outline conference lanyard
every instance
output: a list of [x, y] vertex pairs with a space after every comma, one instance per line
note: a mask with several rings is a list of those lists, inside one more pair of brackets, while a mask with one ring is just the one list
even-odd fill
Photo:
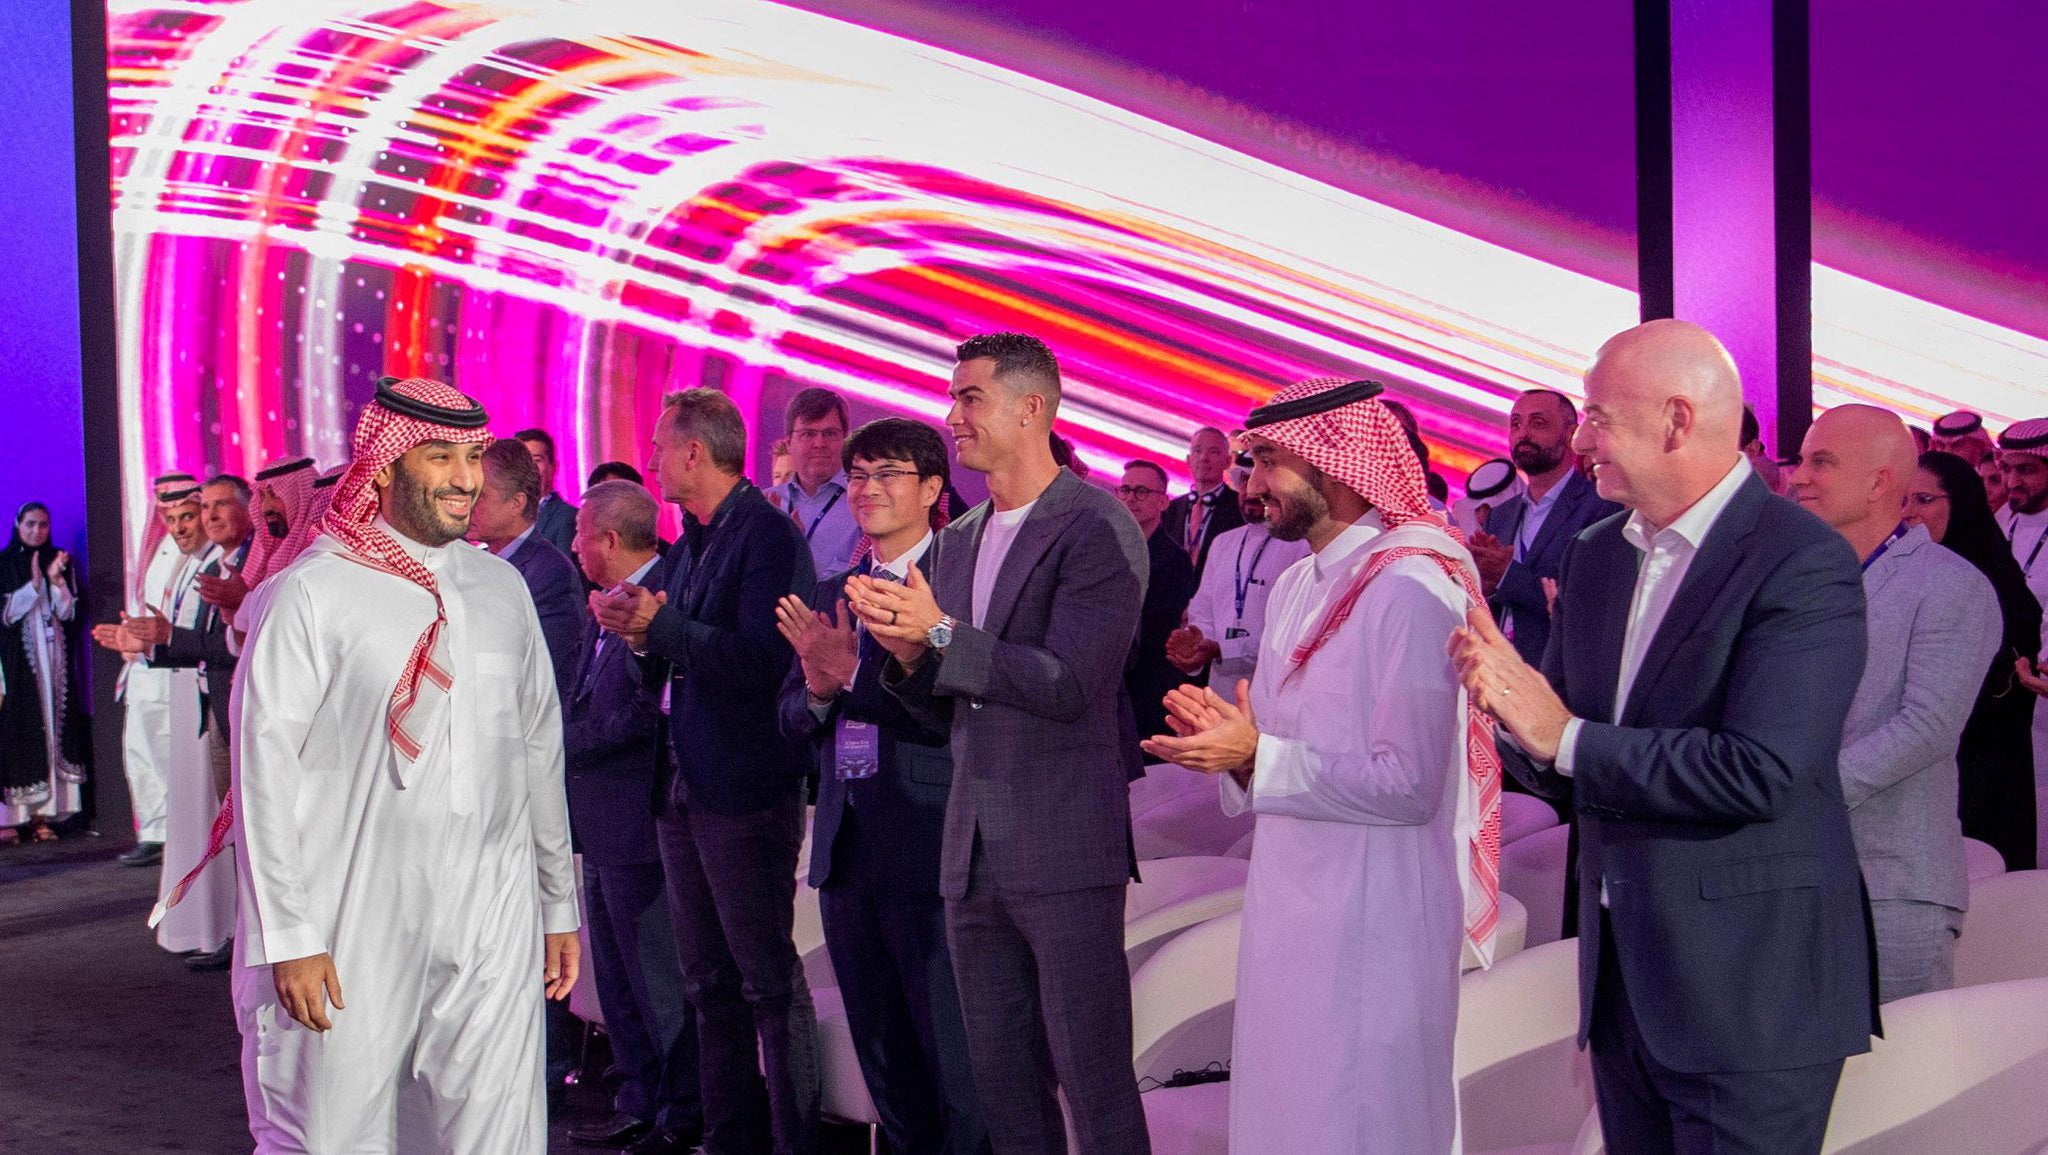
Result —
[[[835, 488], [825, 504], [805, 532], [805, 540], [809, 542], [822, 522], [836, 504], [845, 490]], [[791, 508], [793, 512], [801, 490], [795, 482], [791, 482], [789, 494]]]
[[1245, 538], [1240, 539], [1233, 578], [1236, 624], [1242, 624], [1250, 586], [1256, 583], [1255, 574], [1261, 559], [1272, 538], [1270, 531], [1262, 540], [1253, 557], [1250, 571], [1243, 569], [1243, 557]]
[[1862, 570], [1866, 571], [1887, 552], [1891, 546], [1905, 536], [1909, 529], [1908, 525], [1901, 523], [1895, 529], [1862, 563]]
[[[2023, 567], [2023, 576], [2031, 577], [2031, 568], [2042, 552], [2044, 543], [2048, 543], [2048, 524], [2044, 524]], [[2016, 546], [2020, 515], [2016, 512], [2008, 528], [2008, 540]]]

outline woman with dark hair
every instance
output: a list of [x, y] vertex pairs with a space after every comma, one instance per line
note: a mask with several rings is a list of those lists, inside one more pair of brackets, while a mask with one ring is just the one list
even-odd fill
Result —
[[1994, 659], [1961, 737], [1957, 758], [1960, 775], [1959, 810], [1964, 836], [1987, 842], [1999, 850], [2010, 870], [2034, 869], [2037, 851], [2032, 726], [2036, 697], [2018, 682], [2014, 664], [2019, 657], [2031, 657], [2039, 645], [2042, 611], [1993, 516], [1977, 469], [1958, 455], [1937, 451], [1921, 455], [1918, 472], [1906, 496], [1905, 521], [1925, 526], [1933, 540], [1973, 563], [1993, 585], [2003, 617], [2003, 644]]
[[50, 824], [82, 809], [83, 735], [65, 625], [76, 616], [76, 593], [67, 553], [52, 546], [48, 507], [33, 501], [19, 510], [9, 544], [0, 553], [0, 796], [0, 828], [31, 824], [34, 838], [44, 842], [57, 837]]

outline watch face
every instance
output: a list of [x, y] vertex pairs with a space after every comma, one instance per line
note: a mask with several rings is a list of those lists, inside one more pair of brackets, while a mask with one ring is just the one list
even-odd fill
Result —
[[952, 630], [950, 626], [942, 622], [931, 627], [927, 633], [927, 641], [929, 646], [936, 649], [943, 649], [951, 642]]

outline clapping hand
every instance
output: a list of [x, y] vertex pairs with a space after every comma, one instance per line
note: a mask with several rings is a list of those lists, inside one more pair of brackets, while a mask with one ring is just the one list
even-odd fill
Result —
[[59, 550], [54, 555], [47, 568], [47, 578], [50, 583], [54, 584], [61, 583], [68, 566], [69, 558], [68, 552]]
[[845, 599], [838, 601], [831, 615], [813, 610], [799, 597], [787, 594], [778, 603], [776, 610], [778, 631], [789, 641], [801, 665], [807, 686], [815, 699], [828, 700], [852, 681], [857, 667], [857, 642], [853, 628], [853, 616]]
[[1165, 649], [1165, 656], [1170, 663], [1185, 673], [1195, 674], [1222, 655], [1220, 646], [1203, 635], [1200, 629], [1191, 625], [1183, 625], [1168, 636]]
[[1513, 549], [1488, 533], [1482, 531], [1472, 535], [1467, 544], [1480, 576], [1483, 589], [1489, 594], [1497, 587], [1513, 557]]
[[2019, 681], [2023, 686], [2037, 696], [2048, 697], [2048, 674], [2027, 657], [2018, 657], [2015, 663], [2015, 671]]
[[1168, 725], [1175, 733], [1143, 740], [1140, 747], [1150, 756], [1200, 772], [1243, 774], [1251, 769], [1256, 756], [1259, 734], [1250, 700], [1249, 681], [1238, 680], [1235, 703], [1223, 697], [1210, 688], [1184, 685], [1169, 692], [1164, 699]]
[[202, 600], [220, 610], [225, 617], [233, 617], [248, 594], [248, 587], [239, 573], [230, 572], [224, 577], [202, 574], [195, 581]]
[[652, 591], [642, 586], [628, 584], [609, 590], [593, 591], [588, 598], [588, 606], [599, 627], [620, 637], [636, 652], [644, 651], [647, 633], [656, 612], [668, 600], [665, 592]]
[[119, 623], [94, 626], [93, 633], [94, 641], [105, 648], [129, 655], [142, 654], [170, 640], [171, 624], [155, 607], [145, 607], [148, 612], [146, 616], [131, 616], [123, 612]]
[[903, 583], [884, 581], [865, 575], [857, 575], [848, 579], [846, 590], [849, 605], [875, 639], [907, 668], [914, 668], [926, 652], [928, 631], [944, 616], [937, 604], [932, 590], [918, 566], [911, 564]]
[[1553, 762], [1571, 714], [1543, 675], [1523, 661], [1482, 605], [1468, 609], [1466, 625], [1453, 631], [1446, 648], [1474, 705], [1496, 718], [1527, 753], [1541, 762]]

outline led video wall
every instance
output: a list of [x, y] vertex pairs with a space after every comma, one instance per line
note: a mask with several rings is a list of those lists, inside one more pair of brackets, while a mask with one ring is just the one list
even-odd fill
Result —
[[[756, 424], [753, 471], [761, 473], [788, 394], [813, 383], [845, 391], [860, 417], [886, 411], [937, 418], [954, 343], [976, 331], [1013, 327], [1043, 335], [1061, 356], [1068, 384], [1061, 428], [1098, 469], [1141, 455], [1177, 463], [1187, 433], [1203, 423], [1229, 427], [1278, 383], [1335, 371], [1382, 377], [1414, 403], [1447, 477], [1497, 453], [1509, 398], [1535, 385], [1571, 391], [1596, 346], [1637, 317], [1628, 260], [1568, 260], [1545, 207], [1517, 228], [1514, 196], [1498, 198], [1490, 218], [1419, 193], [1397, 162], [1340, 181], [1323, 161], [1373, 147], [1304, 126], [1278, 151], [1156, 98], [1119, 100], [1114, 61], [1083, 91], [1034, 74], [1014, 34], [1001, 62], [847, 19], [756, 0], [404, 3], [114, 0], [110, 63], [125, 451], [134, 478], [171, 465], [246, 472], [287, 451], [338, 463], [355, 407], [382, 373], [437, 375], [482, 398], [502, 431], [539, 423], [563, 441], [563, 489], [602, 459], [639, 461], [662, 393], [702, 384], [727, 390]], [[1815, 332], [1818, 401], [1869, 398], [1924, 417], [1965, 398], [1998, 421], [2027, 413], [2048, 380], [2048, 343], [1829, 267], [1815, 268], [1816, 300], [1833, 303]]]

